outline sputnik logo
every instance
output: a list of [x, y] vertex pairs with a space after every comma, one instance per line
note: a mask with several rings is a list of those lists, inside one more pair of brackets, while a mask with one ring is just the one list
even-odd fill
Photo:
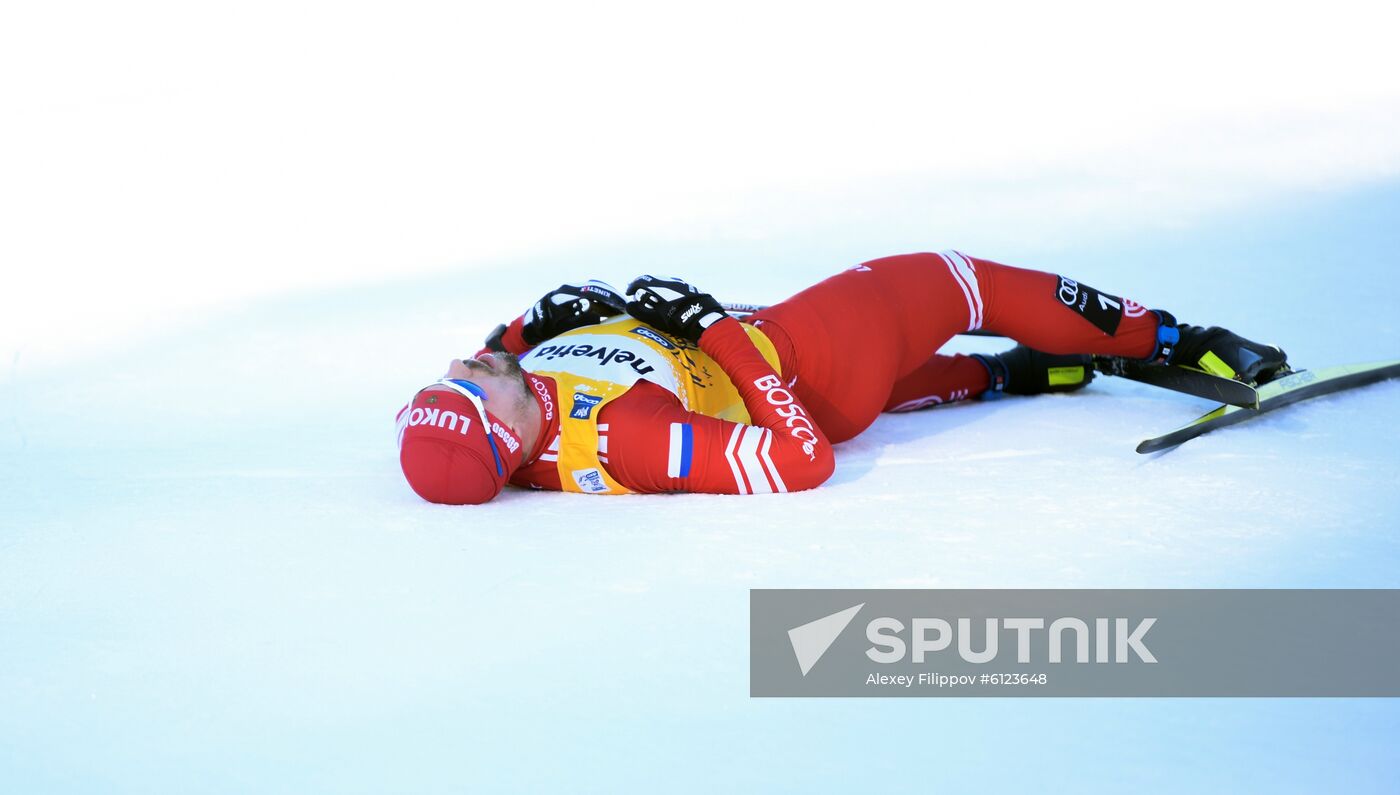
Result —
[[831, 646], [863, 607], [865, 602], [852, 607], [799, 626], [789, 630], [788, 635], [802, 675], [804, 678]]

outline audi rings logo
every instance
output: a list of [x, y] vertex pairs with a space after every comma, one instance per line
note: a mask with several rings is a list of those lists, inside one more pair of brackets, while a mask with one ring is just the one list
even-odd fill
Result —
[[1059, 300], [1067, 306], [1074, 307], [1078, 301], [1079, 293], [1079, 284], [1075, 281], [1066, 277], [1061, 276], [1059, 280], [1059, 288], [1057, 293]]

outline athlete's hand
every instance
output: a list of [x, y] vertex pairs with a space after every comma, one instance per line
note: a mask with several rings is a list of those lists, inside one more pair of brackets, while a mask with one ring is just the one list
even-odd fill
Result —
[[533, 346], [568, 331], [598, 323], [609, 317], [627, 313], [626, 301], [613, 287], [601, 281], [591, 280], [580, 284], [565, 284], [541, 297], [522, 317], [523, 322], [521, 336], [528, 345]]
[[662, 278], [646, 275], [633, 280], [627, 288], [626, 310], [633, 317], [663, 331], [697, 344], [704, 331], [716, 322], [727, 316], [720, 304], [712, 296], [677, 278]]

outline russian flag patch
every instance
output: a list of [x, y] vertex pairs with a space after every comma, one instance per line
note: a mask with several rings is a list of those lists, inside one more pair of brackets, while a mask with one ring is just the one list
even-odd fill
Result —
[[691, 425], [687, 423], [671, 423], [667, 475], [671, 478], [684, 478], [689, 476], [693, 453], [693, 430]]

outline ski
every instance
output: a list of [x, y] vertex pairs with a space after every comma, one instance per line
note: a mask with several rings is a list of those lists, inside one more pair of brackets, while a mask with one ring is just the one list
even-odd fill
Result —
[[1259, 405], [1257, 411], [1230, 405], [1222, 406], [1171, 432], [1142, 442], [1137, 446], [1136, 452], [1144, 454], [1176, 447], [1184, 442], [1214, 430], [1248, 420], [1274, 410], [1305, 400], [1367, 385], [1400, 376], [1400, 360], [1338, 366], [1313, 370], [1299, 370], [1258, 387]]
[[1106, 374], [1243, 408], [1255, 409], [1259, 406], [1259, 393], [1257, 388], [1249, 384], [1197, 370], [1111, 356], [1095, 356], [1094, 361], [1096, 371]]

